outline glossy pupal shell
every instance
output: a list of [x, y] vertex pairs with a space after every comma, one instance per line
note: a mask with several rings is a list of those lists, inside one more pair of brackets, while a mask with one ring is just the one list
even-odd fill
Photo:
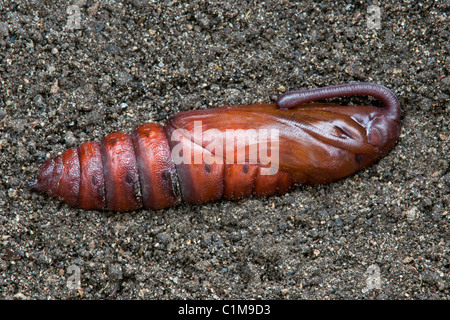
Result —
[[[178, 204], [182, 200], [192, 204], [199, 204], [220, 199], [237, 199], [253, 195], [262, 196], [284, 193], [296, 184], [312, 185], [330, 183], [352, 174], [370, 165], [385, 155], [395, 146], [400, 134], [400, 106], [394, 94], [383, 86], [367, 83], [356, 83], [318, 89], [289, 92], [279, 97], [276, 104], [234, 106], [183, 112], [170, 118], [165, 126], [153, 123], [142, 124], [130, 134], [118, 132], [107, 135], [99, 142], [87, 142], [43, 163], [38, 171], [36, 182], [30, 183], [30, 187], [61, 199], [71, 205], [86, 209], [106, 209], [118, 211], [131, 211], [142, 207], [154, 210], [166, 208]], [[346, 106], [330, 103], [310, 103], [318, 100], [349, 95], [369, 95], [381, 100], [384, 105], [383, 109], [372, 106]]]
[[79, 148], [70, 149], [53, 159], [49, 159], [42, 164], [38, 172], [36, 182], [31, 183], [30, 187], [61, 199], [69, 204], [85, 209], [107, 209], [117, 211], [129, 211], [138, 209], [142, 207], [154, 210], [161, 209], [175, 205], [180, 201], [176, 193], [177, 188], [175, 168], [171, 160], [169, 144], [166, 138], [164, 127], [154, 123], [148, 123], [137, 127], [131, 135], [120, 132], [111, 133], [103, 138], [100, 142], [88, 142], [81, 144]]
[[[312, 103], [289, 109], [280, 109], [274, 104], [226, 107], [197, 111], [190, 111], [176, 115], [170, 119], [169, 124], [171, 130], [183, 128], [188, 132], [190, 137], [195, 137], [195, 123], [201, 124], [203, 133], [213, 129], [225, 136], [227, 131], [265, 130], [270, 132], [274, 130], [278, 132], [278, 141], [274, 151], [279, 155], [278, 159], [274, 158], [277, 163], [272, 165], [278, 167], [280, 177], [286, 174], [293, 183], [308, 184], [323, 184], [335, 181], [351, 174], [368, 166], [389, 152], [395, 144], [399, 136], [400, 126], [396, 121], [386, 120], [385, 110], [371, 106], [343, 106], [327, 103]], [[234, 154], [248, 154], [250, 145], [247, 141], [245, 144], [235, 145]], [[208, 140], [203, 139], [201, 147], [210, 152], [215, 152]], [[215, 156], [226, 162], [224, 156]], [[261, 164], [254, 164], [260, 168]], [[225, 144], [221, 150], [226, 149]], [[253, 193], [259, 195], [258, 191]]]

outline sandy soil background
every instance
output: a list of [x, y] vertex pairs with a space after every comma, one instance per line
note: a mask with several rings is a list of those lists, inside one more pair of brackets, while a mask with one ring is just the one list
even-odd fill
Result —
[[[0, 297], [4, 299], [229, 299], [449, 299], [449, 210], [450, 206], [449, 129], [449, 15], [450, 1], [384, 1], [372, 12], [369, 1], [142, 1], [80, 0], [76, 1], [7, 0], [0, 2]], [[182, 205], [158, 212], [142, 211], [122, 214], [79, 210], [27, 189], [25, 183], [32, 180], [40, 163], [67, 149], [118, 130], [130, 132], [136, 125], [148, 121], [162, 122], [179, 111], [228, 105], [272, 102], [284, 91], [324, 86], [355, 81], [369, 81], [385, 85], [398, 95], [403, 111], [401, 140], [392, 152], [371, 168], [329, 186], [299, 187], [287, 195], [262, 199], [245, 199], [237, 202], [221, 201], [201, 206]]]

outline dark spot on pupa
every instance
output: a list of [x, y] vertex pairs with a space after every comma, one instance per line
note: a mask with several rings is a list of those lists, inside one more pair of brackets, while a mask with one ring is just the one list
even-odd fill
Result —
[[358, 153], [355, 157], [356, 161], [360, 164], [362, 161], [362, 156], [359, 154]]
[[98, 181], [97, 180], [96, 176], [92, 176], [92, 182], [93, 186], [97, 186]]
[[110, 146], [114, 146], [119, 140], [118, 138], [116, 138], [109, 140], [109, 142]]
[[162, 179], [165, 181], [170, 181], [170, 173], [167, 171], [163, 171], [161, 175]]
[[127, 173], [126, 177], [125, 178], [125, 179], [128, 184], [132, 184], [134, 181], [134, 180], [131, 174]]
[[249, 170], [248, 165], [249, 164], [245, 164], [243, 167], [243, 171], [245, 175], [246, 174], [248, 173], [248, 168]]
[[210, 165], [209, 164], [205, 164], [205, 171], [208, 173], [212, 172], [211, 171]]

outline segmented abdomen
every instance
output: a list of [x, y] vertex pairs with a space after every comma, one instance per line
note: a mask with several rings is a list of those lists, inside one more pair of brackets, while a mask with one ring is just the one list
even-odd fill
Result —
[[[198, 204], [221, 199], [237, 199], [251, 195], [264, 196], [286, 192], [294, 183], [288, 174], [280, 172], [272, 176], [261, 175], [261, 167], [256, 164], [242, 163], [227, 164], [222, 161], [210, 164], [203, 162], [199, 164], [194, 163], [193, 159], [198, 152], [202, 158], [206, 150], [188, 140], [172, 142], [169, 138], [173, 133], [174, 128], [153, 123], [146, 123], [136, 128], [131, 135], [120, 132], [111, 133], [103, 138], [99, 143], [94, 141], [81, 144], [78, 148], [69, 149], [58, 156], [43, 163], [38, 173], [37, 180], [32, 187], [58, 198], [71, 205], [86, 209], [107, 209], [115, 211], [132, 211], [143, 207], [147, 209], [156, 210], [173, 206], [183, 201], [193, 204]], [[190, 143], [192, 161], [175, 165], [171, 157], [171, 149], [178, 143]]]

